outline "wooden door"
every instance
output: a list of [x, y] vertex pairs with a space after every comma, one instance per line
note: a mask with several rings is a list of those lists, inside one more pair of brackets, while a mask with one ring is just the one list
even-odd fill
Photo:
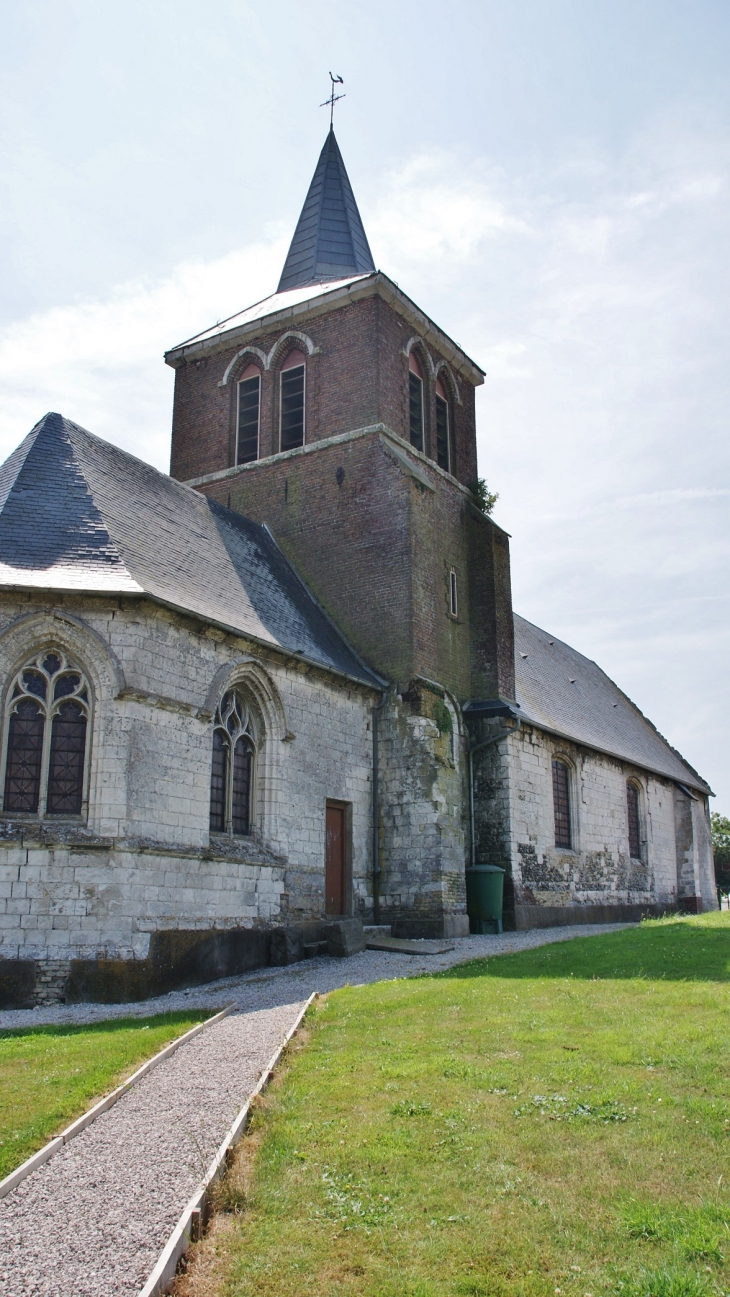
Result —
[[343, 807], [327, 803], [326, 808], [326, 851], [325, 874], [325, 914], [339, 916], [345, 914], [346, 890], [345, 865], [345, 811]]

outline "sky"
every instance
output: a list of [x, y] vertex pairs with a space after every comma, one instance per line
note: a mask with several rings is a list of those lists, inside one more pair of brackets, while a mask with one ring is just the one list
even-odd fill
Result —
[[730, 6], [705, 0], [478, 0], [279, 3], [273, 8], [230, 0], [101, 4], [95, 0], [0, 0], [0, 459], [5, 457], [45, 411], [52, 408], [167, 471], [173, 372], [161, 360], [165, 349], [273, 291], [327, 128], [328, 71], [343, 75], [346, 98], [336, 108], [335, 127], [376, 263], [488, 372], [477, 399], [480, 472], [500, 495], [494, 517], [511, 535], [515, 609], [597, 661], [713, 786], [716, 810], [730, 816], [730, 471], [728, 338], [730, 334]]

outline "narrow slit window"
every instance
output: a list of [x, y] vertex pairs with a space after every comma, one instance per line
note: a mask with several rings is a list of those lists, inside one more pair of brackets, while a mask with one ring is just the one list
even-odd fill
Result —
[[411, 353], [409, 360], [409, 432], [411, 444], [422, 453], [424, 445], [424, 412], [423, 381], [416, 357]]
[[305, 437], [305, 357], [301, 351], [292, 351], [284, 363], [280, 377], [280, 442], [281, 452], [303, 446]]
[[555, 842], [555, 847], [571, 849], [572, 844], [570, 804], [570, 775], [568, 765], [562, 760], [552, 760], [552, 766]]
[[455, 569], [451, 568], [449, 576], [449, 584], [450, 612], [452, 617], [456, 618], [458, 615], [458, 599], [457, 576]]
[[251, 364], [244, 372], [238, 384], [238, 412], [236, 464], [243, 464], [255, 461], [259, 458], [260, 409], [261, 379], [258, 369]]
[[441, 381], [437, 379], [436, 386], [436, 440], [437, 462], [439, 466], [446, 471], [450, 472], [449, 417], [449, 407], [446, 392]]
[[630, 857], [637, 860], [641, 858], [640, 821], [639, 808], [639, 793], [635, 785], [627, 783], [627, 811]]

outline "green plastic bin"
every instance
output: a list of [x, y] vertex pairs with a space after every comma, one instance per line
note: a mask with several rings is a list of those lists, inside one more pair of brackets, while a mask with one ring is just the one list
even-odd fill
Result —
[[477, 865], [466, 868], [467, 908], [471, 934], [503, 933], [503, 894], [505, 869], [491, 865]]

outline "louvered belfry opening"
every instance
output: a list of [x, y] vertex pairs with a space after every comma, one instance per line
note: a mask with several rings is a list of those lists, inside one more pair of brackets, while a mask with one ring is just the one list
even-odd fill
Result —
[[411, 353], [409, 357], [409, 431], [411, 446], [422, 452], [424, 448], [424, 388], [422, 374], [416, 357]]
[[290, 352], [283, 366], [280, 377], [280, 441], [281, 451], [286, 451], [300, 447], [305, 443], [305, 399], [306, 367], [304, 354], [298, 350]]
[[236, 464], [243, 464], [255, 461], [259, 458], [260, 406], [261, 377], [257, 368], [252, 365], [245, 370], [238, 383], [238, 419]]
[[553, 759], [552, 765], [555, 841], [555, 847], [571, 849], [572, 843], [570, 805], [570, 781], [569, 768], [564, 761]]
[[251, 833], [255, 745], [253, 718], [241, 694], [236, 690], [230, 690], [223, 698], [217, 710], [214, 724], [210, 796], [210, 831], [237, 836], [245, 836]]
[[437, 379], [435, 400], [436, 410], [436, 456], [439, 467], [446, 471], [450, 471], [449, 422], [449, 409], [446, 391], [441, 381]]
[[19, 672], [11, 686], [7, 730], [3, 808], [5, 813], [56, 816], [80, 816], [83, 808], [87, 750], [90, 692], [84, 676], [60, 651], [50, 651], [32, 659]]

